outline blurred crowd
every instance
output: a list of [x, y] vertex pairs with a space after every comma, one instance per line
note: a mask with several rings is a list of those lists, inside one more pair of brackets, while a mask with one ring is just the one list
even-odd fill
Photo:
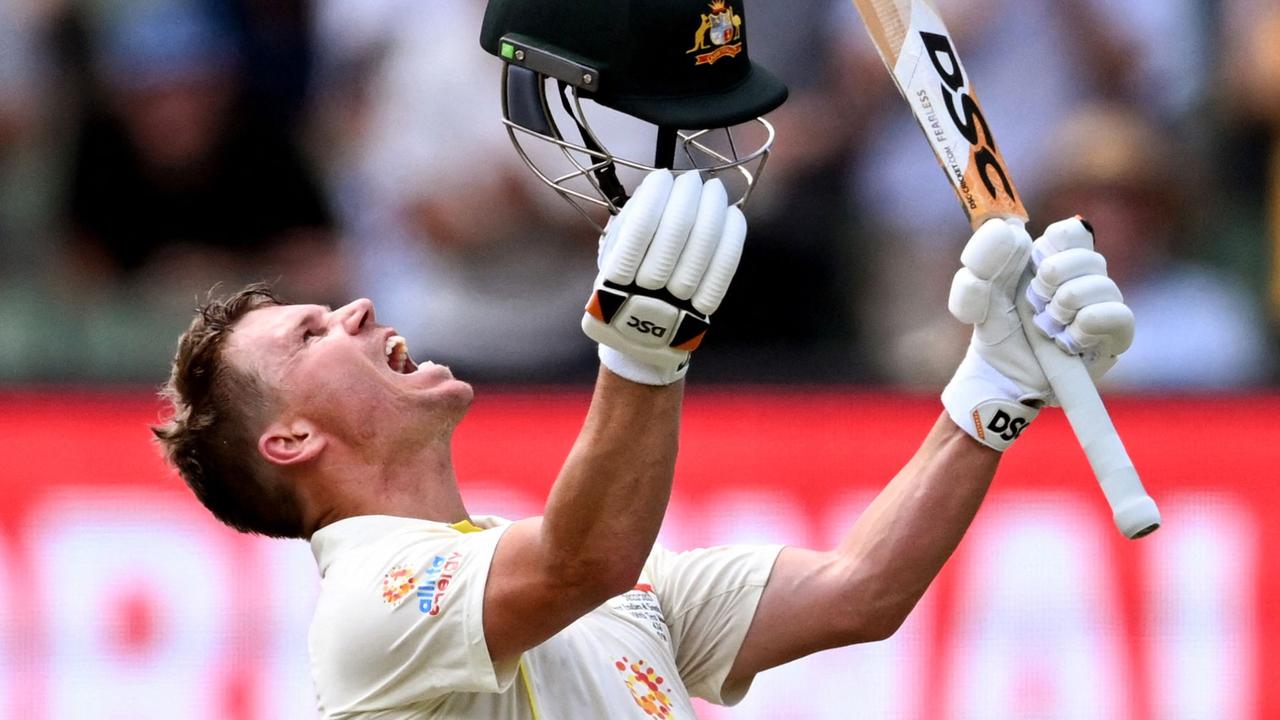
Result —
[[[409, 339], [413, 355], [451, 364], [463, 378], [500, 382], [556, 382], [591, 377], [595, 349], [577, 330], [582, 303], [595, 271], [595, 230], [521, 164], [499, 120], [499, 63], [476, 43], [484, 0], [0, 0], [0, 382], [161, 382], [176, 338], [202, 296], [263, 278], [296, 301], [337, 304], [364, 295]], [[1036, 229], [1077, 212], [1088, 218], [1139, 323], [1134, 348], [1107, 378], [1114, 389], [1212, 391], [1274, 385], [1280, 367], [1280, 4], [1268, 0], [938, 0]], [[905, 104], [899, 101], [848, 0], [746, 0], [746, 31], [753, 60], [783, 76], [793, 94], [771, 117], [779, 135], [759, 189], [746, 207], [751, 229], [740, 273], [695, 364], [698, 381], [875, 383], [937, 389], [964, 351], [964, 329], [945, 313], [947, 289], [969, 226]]]

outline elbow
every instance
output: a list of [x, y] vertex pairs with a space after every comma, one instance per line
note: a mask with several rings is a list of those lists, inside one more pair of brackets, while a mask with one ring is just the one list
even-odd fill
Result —
[[561, 575], [563, 583], [574, 590], [586, 603], [595, 606], [634, 588], [643, 568], [644, 560], [636, 561], [615, 557], [580, 559], [568, 563]]
[[841, 617], [845, 620], [838, 625], [839, 645], [852, 645], [886, 640], [894, 635], [901, 628], [909, 614], [910, 608], [902, 610], [888, 603], [882, 604], [864, 595], [857, 598], [846, 596], [847, 600], [841, 610]]
[[846, 620], [841, 629], [846, 644], [853, 644], [882, 641], [892, 637], [903, 625], [918, 601], [920, 594], [912, 589], [900, 587], [893, 572], [883, 572], [866, 574], [855, 571], [844, 576], [841, 614]]
[[890, 638], [900, 629], [909, 613], [905, 612], [880, 612], [871, 617], [865, 618], [856, 632], [859, 639], [855, 641], [861, 643], [882, 641]]
[[602, 596], [601, 601], [617, 596], [634, 588], [642, 572], [644, 561], [632, 562], [615, 559], [599, 567], [593, 580], [592, 584]]

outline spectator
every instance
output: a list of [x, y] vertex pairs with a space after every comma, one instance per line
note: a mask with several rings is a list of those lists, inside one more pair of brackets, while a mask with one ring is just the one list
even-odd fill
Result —
[[38, 145], [48, 94], [44, 90], [50, 79], [49, 59], [40, 38], [39, 17], [21, 4], [3, 3], [0, 7], [0, 270], [12, 264], [20, 264], [31, 260], [33, 250], [13, 238], [22, 232], [14, 226], [23, 224], [21, 206], [30, 201], [23, 197], [29, 177], [22, 177], [30, 171], [28, 160], [34, 146]]
[[303, 160], [283, 129], [264, 121], [253, 106], [241, 103], [239, 56], [226, 31], [204, 6], [194, 1], [125, 2], [90, 29], [94, 75], [101, 84], [105, 106], [89, 113], [77, 143], [70, 201], [71, 219], [75, 230], [74, 257], [82, 279], [178, 286], [188, 295], [219, 280], [281, 275], [287, 291], [321, 301], [341, 295], [343, 284], [329, 234], [327, 210]]
[[[1191, 186], [1171, 179], [1203, 175], [1192, 170], [1197, 163], [1184, 147], [1132, 110], [1121, 106], [1095, 106], [1076, 112], [1051, 132], [1056, 150], [1047, 165], [1053, 178], [1035, 212], [1039, 217], [1060, 217], [1075, 211], [1088, 218], [1096, 229], [1098, 245], [1106, 251], [1110, 275], [1124, 289], [1125, 299], [1137, 317], [1139, 329], [1132, 348], [1107, 378], [1108, 385], [1119, 388], [1214, 390], [1254, 386], [1267, 378], [1268, 362], [1263, 319], [1254, 296], [1236, 279], [1196, 261], [1188, 254], [1196, 225], [1191, 213], [1199, 208], [1185, 190]], [[1212, 241], [1216, 217], [1205, 217], [1207, 240]]]
[[1280, 101], [1275, 88], [1280, 87], [1280, 45], [1275, 41], [1280, 29], [1280, 7], [1267, 0], [1231, 0], [1221, 5], [1223, 53], [1219, 65], [1227, 115], [1220, 144], [1226, 148], [1223, 154], [1232, 171], [1222, 174], [1221, 202], [1242, 218], [1240, 230], [1228, 239], [1233, 246], [1254, 247], [1259, 236], [1267, 237], [1268, 263], [1259, 252], [1239, 253], [1239, 268], [1258, 288], [1266, 288], [1274, 348], [1280, 338]]
[[52, 171], [59, 135], [53, 110], [60, 91], [45, 36], [47, 3], [0, 2], [0, 378], [22, 375], [49, 364], [49, 358], [67, 346], [49, 341], [37, 309], [44, 305], [45, 287], [58, 270], [57, 244], [50, 241], [50, 228], [57, 213], [54, 197], [58, 185], [57, 174]]

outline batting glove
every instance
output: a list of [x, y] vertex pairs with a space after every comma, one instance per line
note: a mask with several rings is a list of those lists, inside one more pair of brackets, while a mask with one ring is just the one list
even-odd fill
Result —
[[685, 377], [691, 352], [698, 347], [709, 327], [709, 316], [719, 307], [738, 265], [746, 233], [746, 220], [739, 209], [728, 204], [727, 193], [718, 178], [703, 183], [696, 171], [674, 176], [668, 170], [651, 171], [617, 217], [612, 218], [601, 239], [598, 266], [600, 270], [582, 320], [583, 331], [600, 345], [600, 361], [617, 375], [642, 384], [666, 385]]
[[1078, 217], [1054, 223], [1034, 243], [1018, 222], [990, 220], [976, 231], [961, 254], [962, 269], [953, 278], [948, 307], [955, 318], [975, 326], [967, 354], [942, 394], [942, 402], [953, 421], [981, 443], [1000, 451], [1007, 449], [1044, 405], [1056, 405], [1055, 398], [1027, 340], [1014, 303], [1030, 302], [1035, 309], [1035, 328], [1025, 332], [1039, 332], [1053, 339], [1063, 352], [1080, 356], [1096, 382], [1132, 343], [1135, 319], [1114, 282], [1106, 274], [1106, 260], [1094, 250], [1092, 228]]

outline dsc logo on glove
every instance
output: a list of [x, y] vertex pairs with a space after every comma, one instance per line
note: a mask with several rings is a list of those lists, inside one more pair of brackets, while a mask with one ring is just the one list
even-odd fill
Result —
[[1027, 425], [1029, 421], [1024, 418], [1013, 418], [1008, 414], [1003, 411], [997, 411], [986, 428], [991, 431], [998, 434], [1004, 441], [1011, 441], [1017, 438]]
[[649, 320], [642, 320], [634, 316], [630, 316], [627, 325], [628, 327], [635, 328], [640, 332], [646, 334], [650, 334], [658, 338], [662, 338], [665, 334], [667, 328], [657, 325]]

